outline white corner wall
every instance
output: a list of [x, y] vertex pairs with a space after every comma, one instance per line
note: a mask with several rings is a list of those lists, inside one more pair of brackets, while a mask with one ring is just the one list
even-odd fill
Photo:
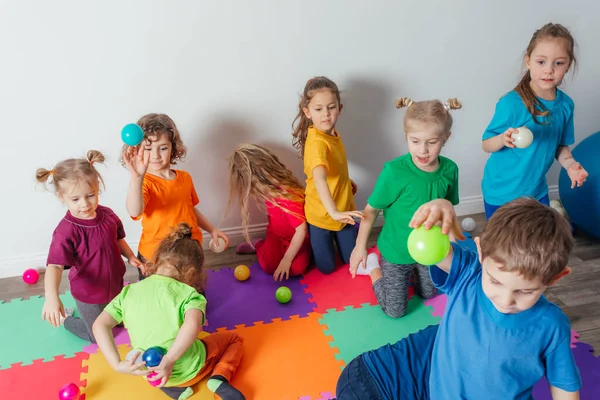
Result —
[[[465, 108], [455, 113], [454, 135], [443, 152], [460, 166], [461, 213], [482, 211], [480, 183], [486, 156], [481, 150], [480, 137], [494, 111], [496, 100], [515, 85], [521, 73], [521, 56], [533, 31], [550, 20], [568, 25], [580, 45], [578, 75], [566, 81], [565, 90], [576, 102], [576, 141], [598, 130], [597, 117], [600, 69], [598, 3], [580, 0], [532, 2], [515, 1], [493, 2], [470, 0], [420, 2], [384, 0], [368, 2], [349, 0], [286, 2], [276, 0], [220, 2], [138, 0], [91, 2], [60, 0], [52, 2], [25, 0], [0, 2], [0, 108], [3, 114], [1, 167], [4, 175], [0, 212], [0, 277], [18, 275], [27, 267], [43, 267], [53, 229], [66, 211], [53, 195], [34, 183], [34, 172], [39, 167], [51, 167], [60, 159], [84, 155], [88, 149], [99, 149], [108, 156], [107, 166], [99, 166], [107, 184], [100, 203], [113, 208], [124, 221], [130, 243], [135, 247], [141, 227], [127, 217], [124, 204], [129, 174], [118, 164], [121, 127], [148, 112], [165, 112], [175, 119], [190, 153], [182, 167], [192, 174], [201, 199], [200, 208], [215, 224], [222, 220], [228, 193], [225, 158], [239, 142], [254, 142], [269, 146], [303, 179], [302, 167], [291, 146], [290, 124], [296, 113], [298, 95], [308, 77], [325, 74], [337, 82], [343, 90], [344, 111], [338, 126], [346, 145], [352, 175], [359, 185], [357, 204], [363, 207], [383, 163], [407, 151], [401, 127], [403, 113], [393, 107], [399, 95], [419, 99], [459, 97]], [[222, 229], [239, 239], [240, 214], [235, 210], [221, 221]], [[263, 229], [265, 218], [255, 215], [256, 231]], [[557, 168], [548, 175], [551, 186], [557, 183]]]

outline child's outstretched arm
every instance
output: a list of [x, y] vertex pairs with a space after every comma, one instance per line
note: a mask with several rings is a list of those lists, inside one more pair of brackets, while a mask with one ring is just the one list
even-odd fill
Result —
[[214, 227], [206, 217], [194, 206], [194, 212], [196, 216], [198, 226], [205, 231], [209, 233], [213, 240], [218, 244], [218, 238], [222, 238], [225, 242], [225, 248], [227, 248], [229, 244], [229, 239], [227, 235], [219, 229]]
[[109, 314], [104, 310], [98, 317], [94, 323], [92, 328], [94, 336], [100, 349], [110, 366], [115, 370], [119, 372], [141, 376], [147, 375], [150, 371], [141, 369], [145, 364], [145, 362], [135, 362], [139, 355], [137, 354], [129, 360], [121, 361], [113, 336], [112, 329], [117, 325], [117, 321]]
[[131, 217], [137, 217], [142, 214], [145, 206], [143, 198], [142, 188], [143, 184], [144, 176], [147, 170], [150, 156], [150, 152], [145, 150], [143, 144], [138, 147], [129, 147], [123, 154], [123, 160], [131, 174], [130, 177], [130, 181], [126, 201], [126, 208]]
[[284, 255], [273, 275], [274, 280], [281, 281], [289, 278], [289, 274], [291, 267], [293, 261], [303, 244], [308, 232], [308, 227], [306, 222], [304, 222], [297, 227], [296, 226], [295, 232], [290, 242], [289, 246]]
[[568, 175], [571, 180], [572, 184], [571, 188], [582, 186], [587, 179], [588, 173], [574, 158], [570, 149], [568, 146], [559, 146], [556, 153], [556, 158], [560, 165], [567, 171]]
[[364, 218], [361, 222], [355, 246], [351, 254], [350, 261], [350, 272], [354, 278], [360, 262], [362, 261], [363, 268], [366, 268], [367, 248], [366, 248], [369, 235], [373, 225], [380, 211], [379, 209], [376, 209], [367, 204], [364, 210]]
[[126, 258], [130, 265], [140, 269], [144, 275], [145, 273], [145, 268], [146, 268], [145, 264], [140, 261], [134, 254], [127, 242], [123, 239], [118, 239], [117, 243], [118, 243], [122, 256]]
[[355, 221], [354, 218], [364, 218], [363, 213], [355, 210], [351, 211], [338, 211], [335, 203], [326, 181], [327, 173], [325, 166], [319, 165], [314, 168], [312, 172], [316, 190], [318, 193], [321, 201], [329, 215], [335, 220], [344, 223], [355, 225]]
[[56, 327], [60, 326], [60, 319], [65, 317], [65, 313], [63, 304], [59, 297], [58, 291], [60, 284], [64, 267], [61, 265], [49, 264], [46, 269], [44, 280], [45, 294], [45, 299], [42, 311], [42, 320], [46, 320], [51, 324]]
[[151, 380], [161, 380], [159, 387], [164, 386], [172, 372], [175, 363], [187, 350], [197, 338], [198, 335], [202, 330], [204, 319], [203, 311], [193, 308], [185, 312], [184, 321], [172, 345], [168, 351], [164, 356], [160, 364], [156, 367], [150, 369], [158, 374]]
[[[464, 241], [465, 238], [461, 230], [461, 226], [458, 220], [453, 206], [448, 200], [442, 199], [437, 199], [421, 205], [414, 214], [412, 219], [408, 225], [412, 228], [416, 228], [423, 225], [425, 229], [429, 229], [435, 225], [441, 223], [442, 233]], [[441, 269], [448, 273], [450, 270], [453, 254], [452, 246], [448, 254], [437, 266]]]
[[580, 398], [579, 391], [575, 392], [567, 392], [554, 386], [550, 385], [550, 389], [551, 395], [553, 400], [579, 400]]

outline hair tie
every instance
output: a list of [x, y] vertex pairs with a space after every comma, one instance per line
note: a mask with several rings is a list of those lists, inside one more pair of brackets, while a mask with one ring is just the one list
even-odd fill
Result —
[[407, 109], [415, 102], [411, 99], [409, 102], [408, 106], [407, 104]]
[[49, 171], [50, 176], [51, 175], [54, 175], [54, 170], [53, 169]]
[[444, 106], [445, 110], [449, 112], [451, 110], [451, 106], [450, 106], [449, 102], [445, 102], [443, 106]]

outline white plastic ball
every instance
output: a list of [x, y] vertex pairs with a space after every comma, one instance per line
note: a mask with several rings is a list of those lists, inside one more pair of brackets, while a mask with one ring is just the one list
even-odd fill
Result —
[[463, 219], [461, 225], [463, 229], [464, 230], [468, 232], [475, 230], [476, 224], [473, 218], [468, 217], [468, 218]]
[[517, 128], [518, 133], [511, 136], [514, 139], [513, 144], [518, 148], [525, 148], [531, 145], [533, 141], [533, 134], [528, 128], [524, 127], [519, 127], [521, 128]]
[[218, 243], [219, 244], [215, 243], [213, 239], [210, 240], [209, 245], [210, 250], [214, 252], [215, 253], [220, 253], [224, 251], [225, 249], [225, 241], [223, 238], [219, 237], [218, 239]]

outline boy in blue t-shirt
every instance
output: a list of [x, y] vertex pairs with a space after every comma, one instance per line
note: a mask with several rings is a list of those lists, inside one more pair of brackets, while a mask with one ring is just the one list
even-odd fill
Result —
[[[549, 302], [543, 295], [544, 290], [570, 272], [567, 262], [574, 243], [568, 222], [555, 211], [531, 198], [520, 198], [504, 205], [490, 218], [480, 238], [475, 238], [478, 254], [453, 243], [448, 256], [430, 271], [433, 282], [448, 295], [446, 310], [440, 326], [431, 326], [400, 341], [360, 355], [348, 364], [340, 376], [337, 387], [337, 400], [422, 399], [531, 399], [533, 387], [544, 375], [550, 384], [553, 399], [579, 399], [580, 377], [570, 347], [570, 327], [568, 319], [557, 306]], [[440, 222], [443, 233], [451, 232], [458, 238], [463, 238], [452, 204], [446, 200], [438, 199], [425, 204], [416, 211], [410, 225], [414, 228], [423, 225], [427, 229]]]

